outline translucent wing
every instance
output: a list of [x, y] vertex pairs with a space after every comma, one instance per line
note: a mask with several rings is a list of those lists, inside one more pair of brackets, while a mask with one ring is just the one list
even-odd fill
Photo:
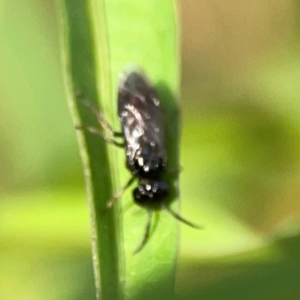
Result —
[[133, 72], [126, 75], [124, 75], [119, 84], [118, 97], [118, 113], [124, 133], [127, 151], [127, 159], [131, 160], [134, 158], [136, 151], [144, 146], [144, 145], [149, 144], [156, 149], [156, 154], [166, 161], [165, 145], [164, 142], [165, 140], [163, 126], [163, 117], [160, 105], [160, 102], [154, 89], [143, 73]]

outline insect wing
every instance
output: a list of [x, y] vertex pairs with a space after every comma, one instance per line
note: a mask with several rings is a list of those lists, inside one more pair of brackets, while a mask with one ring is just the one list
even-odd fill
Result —
[[125, 138], [126, 141], [127, 153], [131, 159], [134, 157], [136, 150], [143, 146], [143, 144], [150, 144], [155, 146], [157, 150], [157, 154], [164, 158], [166, 157], [164, 141], [163, 117], [160, 105], [160, 102], [154, 89], [147, 79], [143, 74], [137, 72], [133, 72], [123, 77], [119, 85], [118, 98], [118, 114], [122, 125]]

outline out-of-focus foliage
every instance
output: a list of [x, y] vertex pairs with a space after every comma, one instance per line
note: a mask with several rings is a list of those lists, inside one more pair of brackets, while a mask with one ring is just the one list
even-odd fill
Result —
[[[300, 208], [299, 200], [300, 170], [299, 147], [300, 143], [299, 59], [299, 5], [297, 1], [227, 1], [203, 1], [191, 0], [182, 2], [183, 44], [183, 91], [182, 96], [183, 122], [181, 192], [183, 215], [204, 225], [205, 231], [196, 231], [182, 226], [182, 250], [176, 285], [179, 299], [300, 299], [300, 288], [297, 282], [300, 256], [299, 224]], [[74, 132], [66, 104], [60, 63], [56, 15], [53, 2], [28, 0], [16, 1], [0, 0], [0, 111], [0, 173], [0, 257], [1, 299], [94, 299], [89, 239], [89, 223], [83, 188], [83, 179]]]

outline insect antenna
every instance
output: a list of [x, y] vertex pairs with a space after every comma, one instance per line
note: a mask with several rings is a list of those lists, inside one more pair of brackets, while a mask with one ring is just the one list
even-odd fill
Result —
[[167, 206], [163, 204], [160, 206], [167, 211], [169, 213], [176, 219], [181, 222], [187, 225], [196, 229], [202, 229], [202, 226], [197, 225], [185, 219], [180, 215], [172, 210]]
[[136, 249], [133, 254], [134, 255], [141, 251], [146, 244], [149, 238], [150, 234], [152, 219], [153, 210], [149, 209], [147, 210], [148, 216], [148, 217], [147, 221], [144, 235], [142, 240], [140, 244]]

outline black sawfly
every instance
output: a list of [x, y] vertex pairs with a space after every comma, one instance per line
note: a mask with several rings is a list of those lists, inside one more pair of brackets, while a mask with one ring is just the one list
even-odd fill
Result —
[[100, 135], [105, 141], [114, 145], [125, 149], [126, 157], [126, 166], [132, 175], [128, 182], [108, 201], [106, 207], [110, 209], [116, 201], [132, 184], [136, 180], [138, 180], [138, 187], [133, 190], [133, 197], [136, 204], [146, 209], [148, 214], [148, 218], [143, 238], [141, 242], [134, 252], [134, 254], [138, 253], [146, 244], [149, 238], [151, 228], [152, 216], [154, 209], [160, 208], [165, 210], [178, 220], [194, 228], [200, 229], [200, 227], [190, 222], [169, 208], [165, 201], [169, 193], [169, 184], [162, 179], [166, 172], [167, 158], [165, 143], [164, 118], [159, 99], [156, 91], [142, 71], [138, 70], [121, 73], [118, 89], [118, 115], [121, 125], [122, 131], [120, 132], [114, 130], [98, 109], [94, 108], [80, 91], [77, 95], [96, 117], [105, 133], [96, 128], [88, 126], [76, 126], [76, 129], [83, 129], [95, 134]]

